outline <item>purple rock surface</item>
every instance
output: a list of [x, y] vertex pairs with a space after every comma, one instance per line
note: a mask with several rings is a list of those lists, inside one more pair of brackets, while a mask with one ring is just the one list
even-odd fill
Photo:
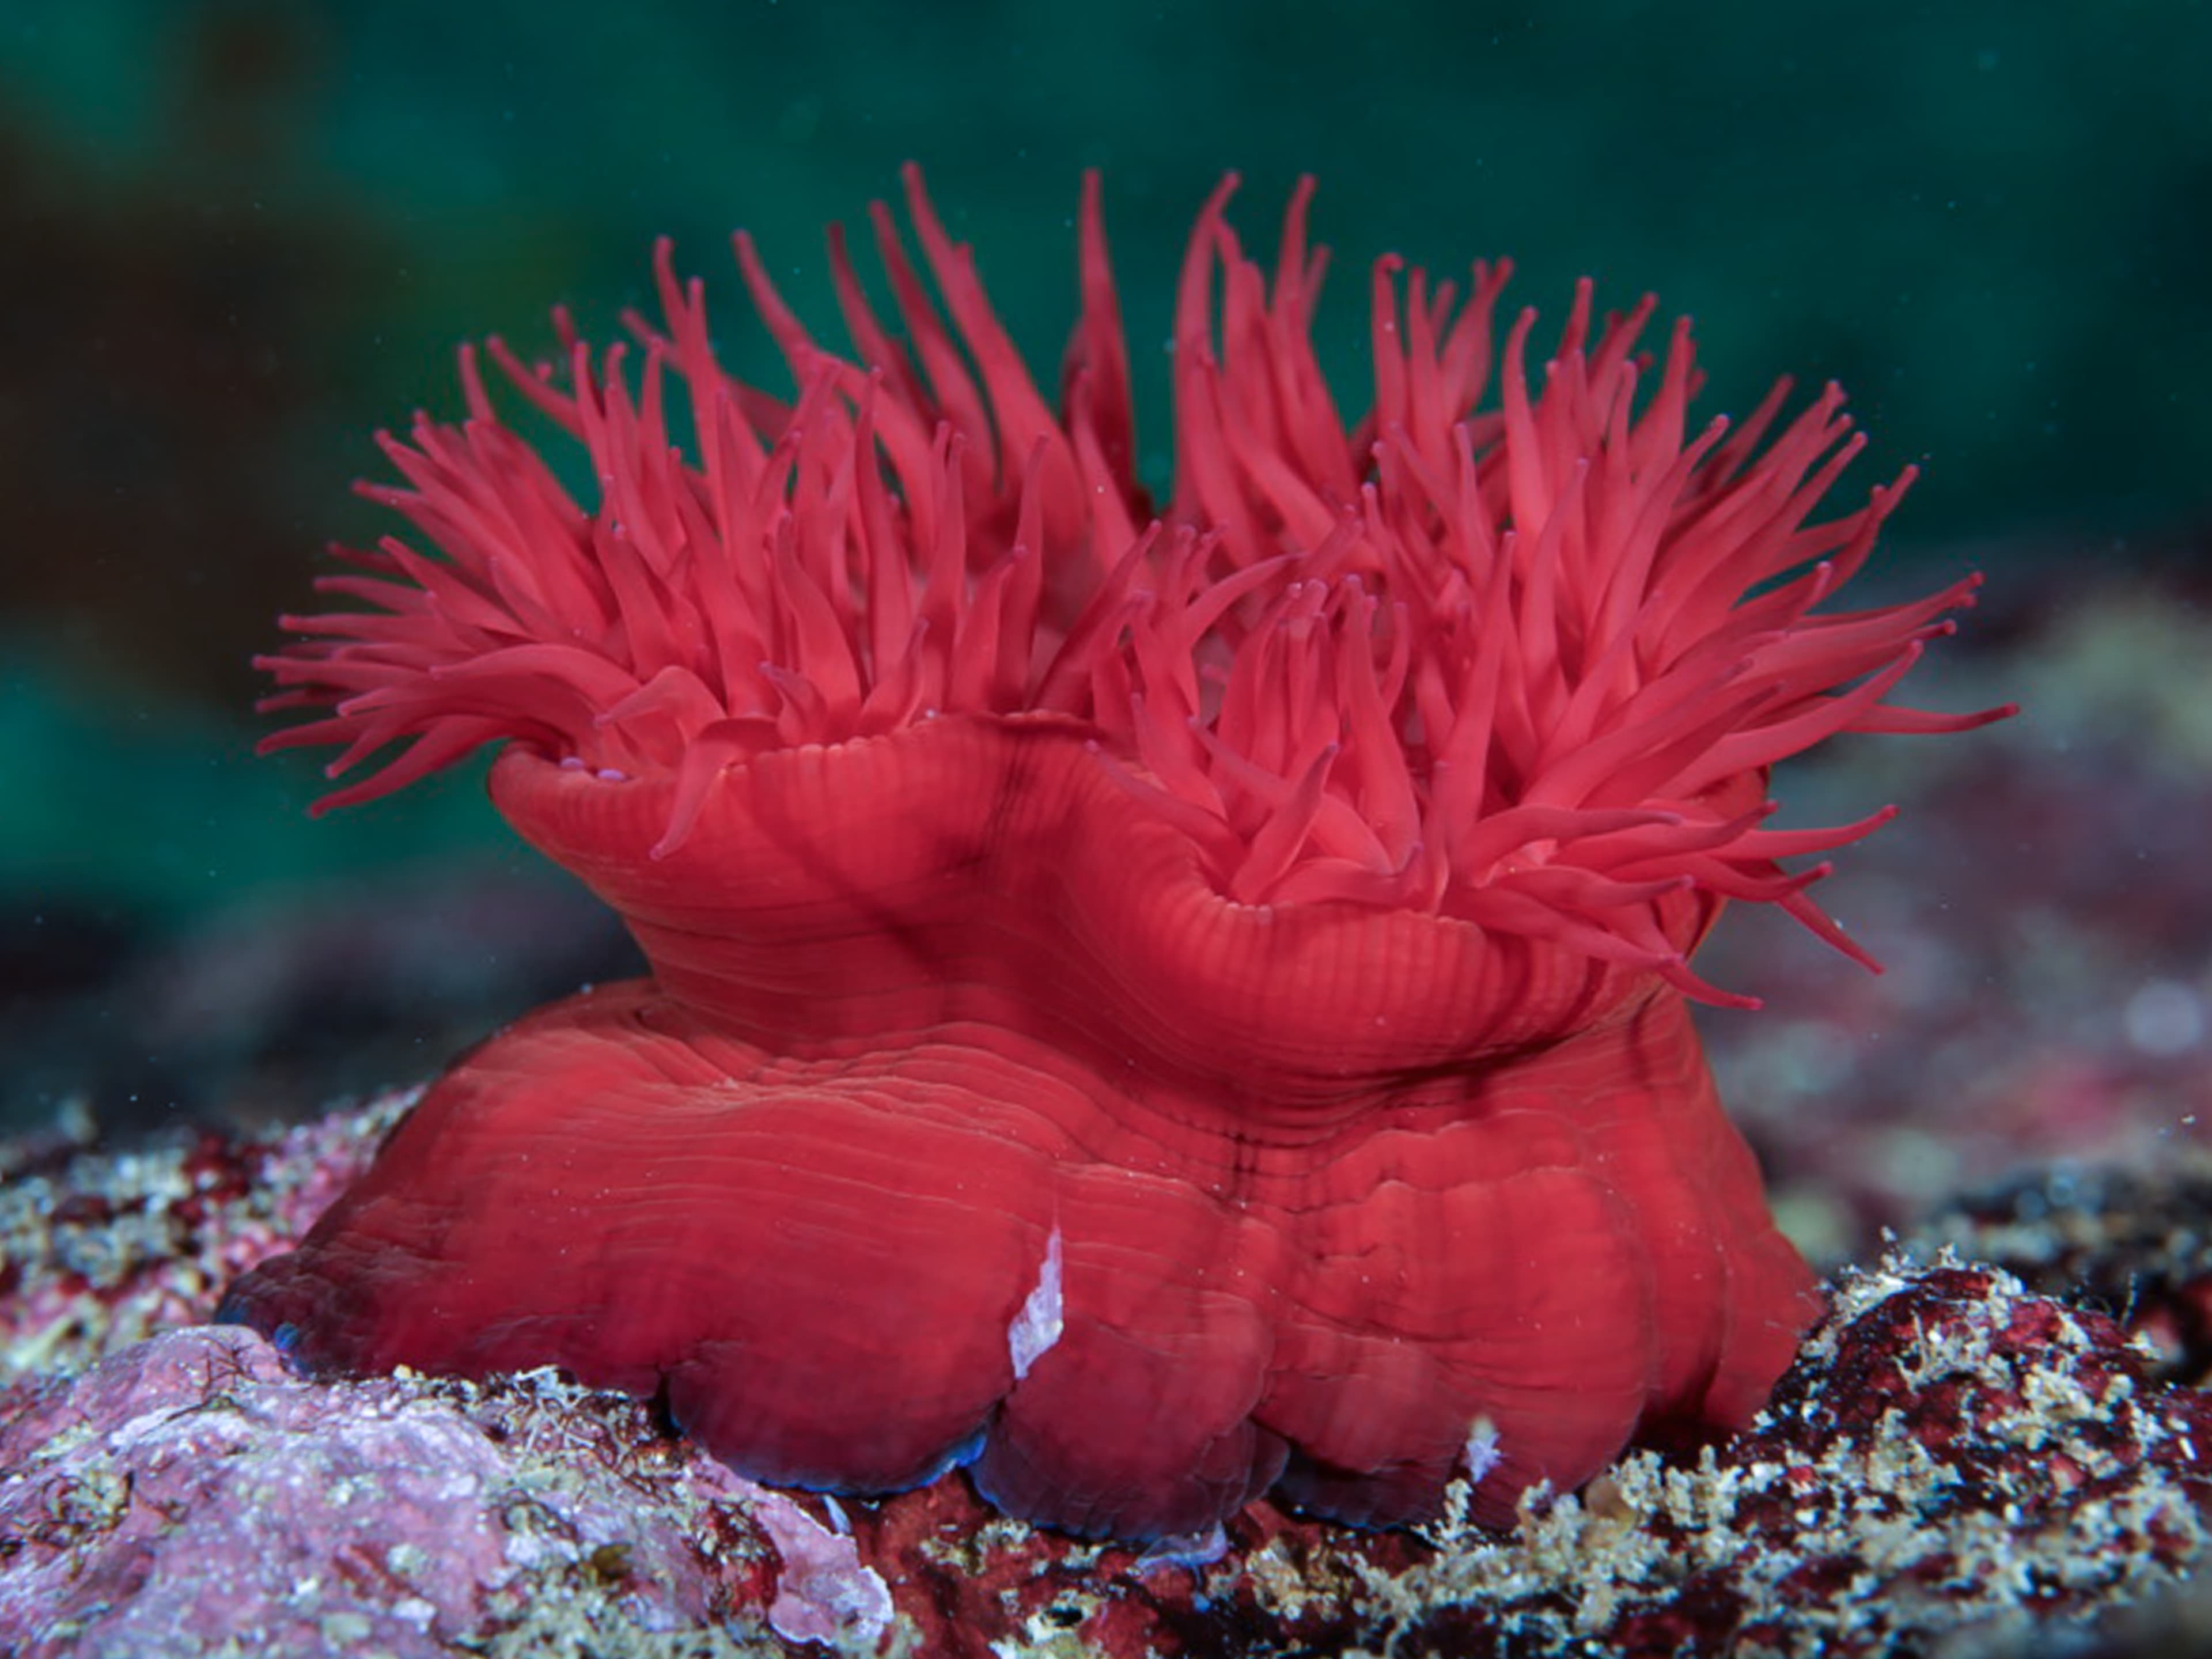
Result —
[[627, 1650], [657, 1636], [713, 1634], [722, 1651], [757, 1650], [769, 1634], [872, 1648], [892, 1619], [890, 1594], [853, 1549], [788, 1498], [764, 1492], [655, 1432], [638, 1408], [568, 1388], [543, 1372], [486, 1389], [404, 1377], [323, 1383], [295, 1378], [266, 1341], [243, 1328], [200, 1327], [159, 1335], [28, 1395], [0, 1423], [0, 1652], [20, 1656], [375, 1653], [398, 1659], [455, 1653], [487, 1638], [595, 1635]]

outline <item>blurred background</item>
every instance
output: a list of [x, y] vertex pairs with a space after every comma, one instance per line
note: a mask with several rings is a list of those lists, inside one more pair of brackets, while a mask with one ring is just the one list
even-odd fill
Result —
[[510, 1015], [627, 961], [613, 924], [506, 835], [482, 800], [480, 766], [313, 823], [317, 757], [256, 759], [252, 657], [305, 602], [328, 540], [367, 541], [388, 527], [349, 487], [380, 470], [370, 434], [420, 406], [454, 410], [454, 345], [491, 331], [542, 349], [554, 301], [604, 337], [623, 306], [650, 301], [648, 246], [663, 231], [710, 284], [726, 363], [781, 392], [781, 366], [740, 304], [726, 236], [750, 227], [793, 303], [833, 335], [821, 227], [857, 222], [914, 157], [1025, 353], [1048, 374], [1073, 309], [1073, 214], [1080, 169], [1098, 168], [1137, 363], [1145, 471], [1166, 481], [1164, 343], [1177, 259], [1194, 210], [1224, 168], [1245, 179], [1233, 214], [1249, 242], [1268, 247], [1292, 180], [1318, 175], [1317, 230], [1338, 257], [1320, 335], [1348, 410], [1364, 404], [1365, 267], [1387, 250], [1444, 272], [1504, 252], [1520, 267], [1510, 299], [1559, 319], [1578, 274], [1623, 307], [1649, 289], [1698, 320], [1707, 412], [1744, 410], [1778, 374], [1844, 382], [1874, 440], [1838, 504], [1911, 461], [1926, 471], [1892, 534], [1885, 580], [1902, 589], [1984, 568], [1990, 599], [1918, 700], [1953, 707], [2017, 696], [2028, 719], [1941, 744], [1859, 739], [1783, 781], [1808, 817], [1902, 799], [1909, 816], [1827, 888], [1829, 905], [1899, 969], [1879, 981], [1754, 919], [1726, 931], [1708, 972], [1777, 1001], [1713, 1026], [1731, 1094], [1814, 1236], [1848, 1240], [1942, 1185], [2044, 1152], [2153, 1157], [2192, 1128], [2212, 959], [2203, 847], [2212, 732], [2199, 589], [2212, 573], [2211, 8], [2179, 0], [2085, 7], [1870, 0], [1845, 10], [1714, 3], [1093, 6], [629, 0], [616, 8], [499, 0], [0, 0], [0, 1129], [129, 1136], [154, 1126], [302, 1116], [340, 1093], [418, 1077]]

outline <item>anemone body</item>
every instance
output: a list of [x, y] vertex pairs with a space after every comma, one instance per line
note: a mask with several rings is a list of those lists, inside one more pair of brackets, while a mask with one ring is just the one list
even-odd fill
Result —
[[[1197, 1534], [1269, 1490], [1324, 1516], [1388, 1524], [1431, 1511], [1455, 1472], [1476, 1475], [1476, 1512], [1503, 1520], [1531, 1481], [1579, 1484], [1639, 1433], [1736, 1426], [1758, 1408], [1819, 1307], [1810, 1273], [1769, 1221], [1752, 1157], [1721, 1112], [1688, 1017], [1692, 952], [1730, 898], [1775, 902], [1851, 950], [1778, 861], [1855, 840], [1885, 815], [1826, 831], [1766, 830], [1766, 768], [1838, 731], [1960, 728], [1881, 701], [1970, 586], [1873, 612], [1819, 610], [1864, 561], [1899, 487], [1826, 524], [1808, 515], [1855, 448], [1832, 390], [1775, 434], [1781, 389], [1738, 431], [1685, 428], [1696, 373], [1680, 329], [1647, 396], [1634, 347], [1650, 305], [1593, 331], [1587, 288], [1533, 396], [1525, 313], [1506, 334], [1497, 407], [1484, 410], [1500, 271], [1477, 265], [1467, 304], [1383, 261], [1374, 279], [1376, 410], [1347, 431], [1306, 343], [1322, 270], [1295, 199], [1271, 285], [1208, 203], [1184, 270], [1176, 337], [1176, 481], [1157, 515], [1133, 476], [1127, 372], [1093, 184], [1082, 214], [1083, 304], [1055, 411], [1036, 391], [911, 173], [908, 202], [949, 328], [880, 208], [876, 231], [907, 338], [891, 337], [832, 240], [854, 359], [816, 346], [738, 241], [740, 264], [799, 387], [788, 407], [731, 380], [713, 360], [702, 295], [659, 255], [663, 319], [632, 319], [644, 373], [568, 342], [565, 374], [491, 351], [528, 398], [589, 448], [600, 498], [580, 505], [495, 410], [467, 353], [468, 422], [386, 443], [407, 483], [378, 489], [438, 550], [390, 540], [328, 586], [361, 607], [297, 623], [309, 639], [268, 661], [290, 702], [331, 707], [283, 740], [345, 744], [339, 767], [412, 740], [355, 799], [503, 740], [492, 793], [514, 828], [623, 915], [653, 972], [538, 1012], [457, 1065], [298, 1250], [247, 1275], [228, 1306], [319, 1366], [471, 1373], [556, 1362], [589, 1382], [654, 1394], [714, 1451], [759, 1479], [863, 1492], [916, 1484], [959, 1462], [1008, 1511], [1096, 1535]], [[684, 380], [691, 442], [671, 440], [665, 380]]]

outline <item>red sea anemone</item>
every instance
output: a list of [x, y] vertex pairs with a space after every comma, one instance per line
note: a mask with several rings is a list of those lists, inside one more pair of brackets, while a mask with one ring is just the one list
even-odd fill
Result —
[[1857, 447], [1832, 388], [1778, 428], [1782, 386], [1738, 429], [1685, 423], [1697, 376], [1682, 325], [1654, 374], [1636, 351], [1653, 305], [1595, 324], [1586, 284], [1532, 394], [1526, 312], [1506, 330], [1494, 408], [1484, 409], [1504, 268], [1476, 264], [1465, 300], [1385, 258], [1373, 274], [1374, 410], [1347, 432], [1308, 341], [1323, 267], [1295, 196], [1271, 283], [1208, 201], [1189, 246], [1176, 314], [1174, 494], [1157, 513], [1134, 477], [1129, 376], [1094, 180], [1082, 199], [1081, 296], [1056, 412], [1036, 389], [911, 171], [907, 202], [949, 326], [880, 206], [875, 234], [907, 337], [892, 337], [831, 240], [852, 358], [816, 344], [738, 238], [738, 261], [797, 382], [792, 405], [734, 381], [715, 363], [702, 294], [656, 252], [662, 320], [628, 319], [642, 371], [562, 333], [557, 368], [487, 348], [508, 381], [587, 452], [596, 500], [585, 505], [500, 415], [465, 349], [466, 420], [381, 441], [405, 484], [371, 488], [438, 551], [390, 538], [321, 586], [352, 607], [287, 623], [308, 638], [265, 661], [291, 704], [329, 709], [274, 741], [344, 745], [333, 773], [402, 742], [397, 759], [325, 804], [371, 797], [500, 741], [491, 793], [515, 829], [621, 912], [653, 971], [539, 1012], [444, 1076], [299, 1250], [247, 1275], [228, 1306], [315, 1366], [482, 1372], [554, 1362], [588, 1382], [651, 1394], [732, 1466], [769, 1481], [871, 1492], [922, 1482], [958, 1462], [1006, 1510], [1085, 1533], [1139, 1538], [1202, 1532], [1269, 1488], [1321, 1515], [1387, 1524], [1429, 1512], [1456, 1472], [1494, 1520], [1535, 1480], [1580, 1483], [1639, 1433], [1740, 1425], [1759, 1407], [1819, 1306], [1808, 1268], [1769, 1221], [1752, 1157], [1720, 1112], [1685, 998], [1726, 1001], [1686, 962], [1729, 899], [1773, 902], [1856, 956], [1778, 860], [1856, 841], [1887, 815], [1826, 830], [1767, 829], [1767, 768], [1839, 731], [1950, 732], [1979, 723], [1882, 702], [1972, 584], [1875, 611], [1820, 609], [1860, 569], [1905, 480], [1826, 523], [1808, 519]]

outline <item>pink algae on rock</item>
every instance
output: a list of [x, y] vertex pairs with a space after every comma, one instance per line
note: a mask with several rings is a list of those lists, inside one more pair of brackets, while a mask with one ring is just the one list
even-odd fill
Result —
[[714, 1653], [779, 1650], [769, 1632], [874, 1652], [892, 1614], [884, 1584], [789, 1498], [763, 1492], [656, 1434], [635, 1408], [594, 1402], [542, 1373], [488, 1389], [398, 1377], [322, 1387], [301, 1382], [259, 1337], [236, 1328], [198, 1328], [150, 1339], [40, 1392], [0, 1429], [0, 1650], [12, 1655], [373, 1652], [387, 1656], [443, 1655], [494, 1640], [519, 1653], [594, 1641], [623, 1651]]

